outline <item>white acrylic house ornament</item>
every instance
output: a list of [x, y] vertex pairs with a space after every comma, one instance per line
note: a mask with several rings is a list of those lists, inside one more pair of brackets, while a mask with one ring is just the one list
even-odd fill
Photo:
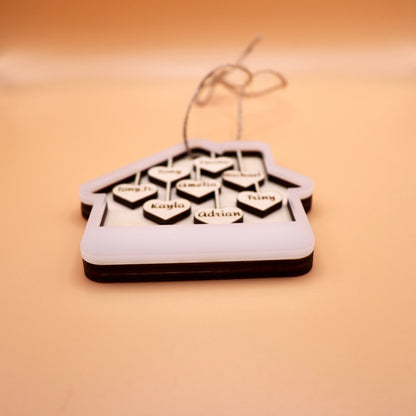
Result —
[[182, 143], [81, 185], [79, 192], [83, 216], [88, 220], [81, 244], [81, 251], [85, 273], [92, 280], [103, 282], [126, 281], [145, 281], [294, 276], [308, 272], [313, 265], [314, 239], [306, 214], [311, 207], [313, 184], [311, 179], [275, 164], [269, 147], [264, 142], [236, 141], [216, 143], [200, 139], [189, 140], [188, 148]]
[[[258, 97], [285, 87], [288, 83], [279, 72], [268, 69], [253, 72], [241, 63], [261, 39], [257, 36], [246, 48], [234, 64], [221, 65], [208, 72], [198, 85], [186, 110], [183, 127], [183, 143], [96, 179], [81, 186], [80, 193], [82, 212], [88, 221], [81, 245], [85, 274], [91, 279], [104, 282], [113, 281], [170, 280], [291, 276], [304, 274], [312, 268], [314, 240], [306, 215], [311, 206], [313, 184], [309, 178], [278, 166], [274, 163], [269, 147], [261, 142], [240, 141], [242, 128], [242, 99], [246, 97]], [[211, 98], [217, 85], [221, 85], [238, 96], [237, 131], [236, 140], [219, 144], [203, 140], [188, 141], [187, 129], [189, 116], [193, 105], [206, 105]], [[273, 85], [261, 90], [250, 90], [254, 79], [263, 75], [272, 76], [275, 81]], [[240, 74], [233, 82], [232, 75]]]

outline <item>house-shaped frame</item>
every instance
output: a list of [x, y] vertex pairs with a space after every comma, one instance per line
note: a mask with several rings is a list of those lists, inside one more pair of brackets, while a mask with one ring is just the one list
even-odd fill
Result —
[[184, 143], [177, 145], [83, 184], [79, 190], [82, 213], [88, 220], [81, 244], [81, 252], [85, 273], [92, 280], [104, 282], [118, 281], [181, 280], [231, 278], [295, 276], [308, 272], [312, 266], [314, 246], [314, 237], [306, 215], [311, 207], [313, 184], [311, 179], [275, 164], [269, 146], [262, 142], [238, 141], [215, 143], [200, 138], [189, 141], [190, 150], [220, 156], [239, 151], [245, 154], [259, 154], [263, 160], [266, 180], [287, 188], [285, 203], [291, 218], [287, 221], [259, 221], [227, 224], [208, 224], [179, 223], [170, 225], [123, 226], [115, 225], [106, 226], [105, 221], [108, 205], [108, 196], [115, 185], [132, 181], [137, 172], [145, 173], [152, 167], [165, 164], [168, 159], [180, 160], [188, 155]]

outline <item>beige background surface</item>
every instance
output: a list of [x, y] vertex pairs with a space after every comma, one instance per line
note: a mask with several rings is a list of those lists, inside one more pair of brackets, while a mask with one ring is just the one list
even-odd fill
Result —
[[[151, 43], [120, 52], [117, 45], [132, 34], [115, 30], [106, 32], [115, 49], [101, 60], [88, 53], [80, 67], [68, 65], [76, 58], [51, 44], [47, 60], [41, 53], [46, 13], [30, 15], [28, 4], [23, 2], [20, 11], [8, 5], [8, 47], [3, 48], [0, 84], [1, 271], [0, 288], [0, 414], [5, 415], [373, 415], [413, 415], [416, 411], [416, 324], [414, 251], [416, 243], [414, 208], [416, 200], [415, 139], [416, 73], [411, 3], [399, 2], [394, 8], [383, 2], [374, 17], [366, 7], [368, 30], [356, 23], [363, 41], [346, 45], [348, 29], [345, 4], [335, 11], [321, 2], [313, 15], [310, 3], [299, 20], [295, 9], [285, 8], [282, 16], [273, 8], [276, 24], [267, 15], [267, 2], [260, 2], [266, 38], [249, 62], [255, 69], [269, 63], [289, 77], [288, 89], [244, 104], [244, 138], [269, 142], [277, 163], [315, 179], [314, 203], [309, 218], [317, 241], [313, 271], [300, 278], [259, 280], [101, 285], [90, 281], [83, 275], [79, 245], [86, 222], [81, 216], [76, 188], [84, 182], [179, 142], [184, 109], [196, 84], [205, 71], [227, 57], [234, 58], [245, 43], [248, 30], [242, 23], [254, 14], [245, 6], [236, 14], [241, 34], [227, 44], [221, 19], [201, 20], [202, 43], [209, 51], [195, 64], [197, 40], [187, 43], [181, 13], [161, 32], [153, 49]], [[193, 113], [191, 134], [219, 141], [232, 138], [235, 131], [235, 99], [220, 89], [211, 106]], [[301, 41], [303, 33], [313, 33], [315, 15], [341, 22], [317, 32], [315, 40]], [[56, 27], [56, 43], [73, 51], [80, 47]], [[95, 36], [105, 12], [89, 32], [90, 48], [94, 47]], [[297, 41], [285, 43], [278, 35], [286, 28]], [[219, 30], [213, 40], [202, 29], [213, 26]], [[150, 26], [133, 29], [151, 35], [158, 31]], [[12, 23], [23, 15], [19, 32]], [[391, 23], [394, 33], [386, 33], [386, 21]], [[180, 26], [178, 42], [171, 37]], [[85, 13], [86, 24], [95, 20]], [[358, 12], [356, 22], [366, 21]], [[286, 22], [298, 22], [296, 30]]]

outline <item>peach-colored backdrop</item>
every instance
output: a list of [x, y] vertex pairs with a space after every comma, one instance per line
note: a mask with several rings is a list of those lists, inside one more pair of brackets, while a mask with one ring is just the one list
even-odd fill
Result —
[[[414, 208], [416, 201], [415, 136], [416, 80], [415, 5], [413, 1], [288, 2], [264, 1], [243, 4], [216, 1], [204, 2], [89, 2], [15, 1], [0, 5], [0, 176], [2, 197], [0, 207], [1, 252], [0, 287], [0, 415], [211, 415], [268, 416], [347, 415], [410, 416], [416, 414], [416, 275], [414, 257], [416, 238]], [[244, 138], [268, 141], [278, 163], [315, 179], [314, 203], [309, 218], [316, 237], [315, 265], [310, 274], [294, 279], [259, 279], [226, 281], [103, 285], [91, 282], [83, 275], [79, 245], [86, 222], [81, 216], [76, 188], [83, 182], [181, 141], [181, 124], [187, 102], [200, 77], [211, 67], [235, 57], [254, 34], [262, 32], [266, 39], [247, 61], [254, 68], [271, 66], [282, 71], [290, 81], [287, 90], [244, 103]], [[217, 140], [231, 139], [235, 131], [235, 98], [220, 89], [211, 106], [192, 113], [191, 134]]]
[[150, 2], [130, 0], [111, 1], [95, 0], [56, 1], [52, 0], [16, 0], [2, 4], [0, 17], [2, 40], [8, 46], [32, 44], [41, 47], [53, 46], [59, 48], [70, 45], [78, 47], [87, 46], [97, 49], [143, 47], [150, 48], [159, 47], [172, 48], [207, 45], [221, 49], [230, 42], [240, 44], [242, 39], [250, 38], [254, 33], [261, 32], [274, 44], [292, 47], [306, 44], [329, 43], [337, 46], [354, 44], [402, 41], [408, 41], [416, 35], [415, 21], [416, 7], [413, 0], [366, 0], [335, 1], [327, 0], [305, 0], [285, 1], [267, 0], [234, 2], [221, 0], [201, 1], [181, 0], [159, 0]]

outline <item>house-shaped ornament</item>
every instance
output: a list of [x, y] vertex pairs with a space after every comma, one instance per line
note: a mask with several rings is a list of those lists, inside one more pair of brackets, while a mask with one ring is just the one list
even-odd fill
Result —
[[180, 144], [83, 184], [79, 190], [82, 213], [88, 220], [81, 244], [81, 252], [86, 276], [93, 280], [103, 282], [126, 281], [146, 281], [295, 276], [308, 272], [313, 265], [314, 237], [305, 213], [311, 208], [313, 184], [311, 179], [275, 164], [269, 147], [263, 142], [236, 141], [219, 143], [196, 139], [189, 142], [189, 149]]

